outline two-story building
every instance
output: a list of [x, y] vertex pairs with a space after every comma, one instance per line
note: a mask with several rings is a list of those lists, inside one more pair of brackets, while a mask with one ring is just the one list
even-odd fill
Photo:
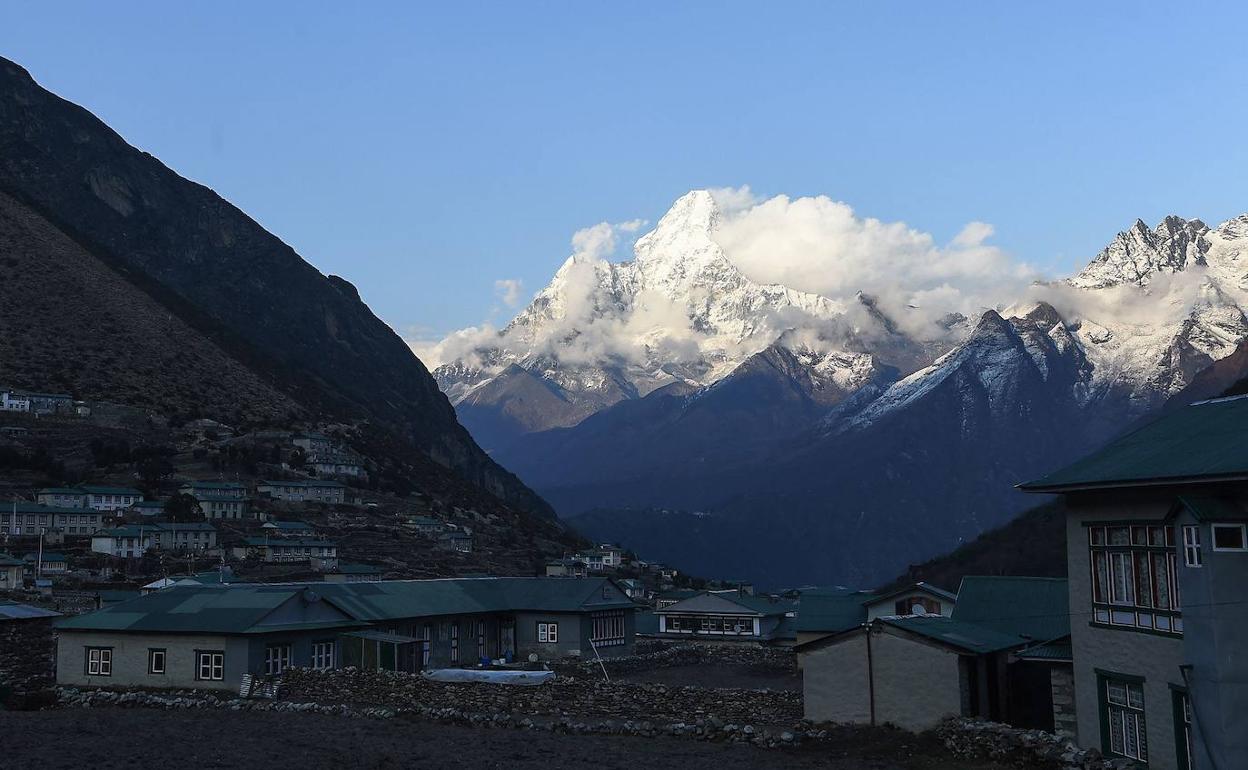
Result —
[[41, 505], [60, 508], [87, 508], [87, 494], [82, 488], [66, 487], [49, 487], [40, 489], [36, 492], [36, 502]]
[[406, 671], [477, 665], [481, 660], [609, 656], [629, 654], [633, 648], [634, 606], [609, 580], [568, 580], [553, 578], [468, 578], [460, 579], [334, 583], [176, 585], [58, 623], [57, 680], [61, 685], [237, 690], [244, 674], [276, 676], [293, 666], [329, 669], [350, 665]]
[[0, 389], [0, 411], [23, 412], [31, 412], [31, 404], [30, 399], [23, 394], [18, 392], [6, 389]]
[[346, 499], [346, 485], [336, 481], [313, 479], [301, 479], [297, 480], [266, 480], [257, 485], [257, 491], [278, 500], [289, 502], [316, 502], [336, 504], [344, 503]]
[[1241, 597], [1248, 575], [1248, 399], [1242, 396], [1200, 402], [1177, 409], [1068, 467], [1021, 486], [1025, 491], [1062, 494], [1066, 505], [1072, 651], [1079, 744], [1100, 748], [1106, 755], [1136, 760], [1154, 769], [1191, 768], [1218, 770], [1248, 767], [1248, 611]]
[[215, 547], [217, 534], [214, 526], [205, 522], [187, 523], [154, 523], [130, 524], [98, 530], [91, 536], [91, 551], [118, 557], [139, 558], [151, 549], [170, 551], [204, 551]]
[[86, 494], [85, 507], [95, 510], [111, 512], [128, 508], [144, 499], [143, 493], [139, 490], [133, 488], [92, 485], [84, 485], [79, 488]]
[[292, 537], [249, 537], [244, 540], [243, 545], [234, 549], [234, 555], [240, 558], [255, 556], [268, 563], [310, 562], [324, 566], [336, 566], [337, 546], [333, 541]]
[[246, 485], [240, 482], [212, 481], [194, 481], [182, 485], [179, 489], [180, 494], [189, 495], [196, 500], [204, 517], [210, 519], [223, 519], [238, 520], [246, 517], [249, 512], [247, 489]]
[[421, 515], [414, 515], [408, 517], [404, 522], [405, 527], [423, 536], [430, 537], [435, 537], [448, 529], [446, 523], [432, 517]]
[[83, 507], [73, 507], [63, 508], [25, 502], [15, 502], [7, 504], [0, 504], [0, 532], [16, 536], [36, 536], [43, 532], [58, 531], [70, 537], [84, 537], [93, 533], [104, 525], [107, 514], [101, 511]]
[[279, 520], [273, 520], [262, 525], [261, 529], [268, 534], [283, 537], [291, 537], [311, 539], [316, 537], [315, 528], [310, 524], [301, 521]]
[[787, 619], [796, 616], [796, 605], [786, 601], [734, 592], [725, 594], [700, 592], [690, 597], [655, 609], [654, 613], [658, 621], [658, 637], [665, 638], [726, 642], [773, 642], [792, 632]]

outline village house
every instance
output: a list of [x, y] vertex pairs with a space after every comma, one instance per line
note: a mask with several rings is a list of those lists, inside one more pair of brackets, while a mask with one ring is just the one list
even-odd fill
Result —
[[868, 620], [888, 616], [927, 615], [951, 615], [958, 598], [955, 594], [923, 582], [919, 582], [866, 600], [864, 606]]
[[275, 520], [264, 523], [261, 528], [266, 534], [284, 537], [309, 538], [315, 538], [316, 534], [315, 528], [310, 524], [300, 521], [291, 521]]
[[700, 592], [693, 596], [655, 609], [654, 614], [658, 620], [658, 636], [662, 638], [695, 639], [700, 641], [769, 642], [786, 638], [791, 635], [791, 622], [787, 622], [795, 615], [796, 606], [788, 602], [734, 592], [721, 594]]
[[39, 489], [36, 494], [36, 500], [38, 504], [51, 507], [68, 508], [87, 508], [87, 494], [83, 489], [70, 487], [50, 487]]
[[152, 517], [163, 516], [165, 513], [164, 507], [165, 505], [164, 501], [143, 501], [133, 504], [128, 510], [129, 513], [143, 517]]
[[14, 394], [29, 402], [29, 411], [36, 414], [50, 414], [68, 412], [72, 412], [74, 403], [72, 396], [68, 394], [42, 393], [31, 392], [18, 392]]
[[133, 558], [140, 557], [150, 549], [157, 549], [169, 551], [204, 551], [216, 547], [217, 532], [213, 526], [205, 522], [189, 523], [154, 523], [130, 524], [99, 530], [92, 535], [91, 551], [118, 557]]
[[22, 394], [17, 392], [5, 389], [0, 389], [0, 411], [23, 412], [31, 412], [31, 404], [29, 398]]
[[587, 572], [585, 563], [579, 559], [568, 558], [548, 560], [544, 566], [545, 575], [549, 577], [585, 577]]
[[404, 522], [404, 526], [420, 535], [428, 537], [434, 537], [445, 531], [447, 527], [445, 523], [437, 519], [427, 516], [417, 515], [408, 517]]
[[309, 463], [312, 469], [321, 477], [329, 477], [338, 476], [354, 478], [359, 478], [366, 475], [362, 462], [358, 457], [346, 454], [321, 455]]
[[471, 553], [473, 549], [473, 539], [470, 533], [462, 531], [454, 531], [444, 533], [438, 537], [438, 545], [440, 547], [460, 553]]
[[244, 674], [273, 677], [294, 666], [329, 670], [347, 665], [408, 671], [477, 665], [481, 660], [535, 658], [544, 662], [569, 657], [628, 655], [633, 649], [633, 604], [611, 581], [534, 578], [467, 578], [455, 579], [345, 583], [178, 585], [57, 623], [57, 683], [66, 686], [185, 688], [237, 691]]
[[86, 494], [86, 502], [85, 507], [100, 511], [114, 511], [128, 508], [144, 499], [143, 492], [132, 488], [89, 485], [84, 485], [79, 488]]
[[25, 502], [14, 502], [7, 505], [0, 504], [0, 532], [12, 535], [36, 536], [43, 532], [59, 531], [72, 536], [84, 537], [98, 530], [105, 522], [106, 516], [102, 511], [78, 507], [61, 508]]
[[41, 554], [37, 552], [24, 554], [23, 559], [25, 563], [27, 575], [31, 578], [49, 577], [63, 575], [68, 571], [68, 559], [65, 554], [54, 552], [45, 552]]
[[238, 520], [247, 517], [249, 508], [246, 484], [238, 482], [212, 481], [194, 481], [182, 485], [179, 489], [179, 493], [193, 497], [198, 503], [202, 515], [208, 519], [223, 519]]
[[326, 572], [322, 578], [327, 582], [341, 582], [345, 583], [366, 582], [377, 582], [381, 580], [385, 572], [384, 568], [374, 565], [351, 563], [340, 563], [337, 567]]
[[1248, 458], [1243, 437], [1248, 434], [1248, 398], [1241, 396], [1200, 402], [1176, 409], [1066, 468], [1021, 486], [1025, 491], [1062, 494], [1068, 512], [1066, 529], [1071, 611], [1080, 619], [1070, 630], [1079, 743], [1112, 756], [1145, 762], [1153, 770], [1243, 768], [1248, 754], [1248, 658], [1242, 654], [1248, 623], [1241, 596], [1248, 581]]
[[317, 502], [337, 504], [345, 503], [346, 497], [346, 487], [341, 482], [313, 479], [301, 479], [292, 481], [270, 480], [262, 481], [257, 487], [258, 492], [286, 502]]
[[660, 609], [671, 606], [686, 599], [699, 595], [702, 591], [694, 589], [673, 589], [660, 593], [656, 598], [656, 608]]
[[244, 540], [243, 545], [234, 547], [234, 555], [238, 558], [256, 556], [266, 563], [310, 562], [315, 567], [337, 567], [337, 545], [331, 541], [314, 539], [274, 537], [249, 537]]
[[649, 590], [643, 582], [634, 578], [622, 579], [616, 582], [625, 592], [628, 597], [637, 601], [646, 601], [649, 595]]
[[332, 439], [322, 433], [303, 433], [292, 436], [291, 443], [300, 448], [310, 457], [316, 457], [333, 451], [334, 445]]
[[[1032, 661], [1020, 662], [1011, 654], [1070, 636], [1066, 581], [1040, 578], [965, 578], [950, 615], [926, 613], [921, 604], [912, 608], [896, 606], [892, 594], [867, 600], [852, 594], [803, 597], [800, 606], [807, 606], [812, 618], [797, 628], [807, 639], [796, 646], [803, 675], [803, 701], [807, 720], [876, 725], [889, 723], [914, 731], [928, 730], [949, 716], [971, 716], [1052, 731], [1060, 699], [1061, 677], [1054, 679], [1051, 665]], [[916, 611], [870, 616], [869, 607], [883, 605]], [[841, 625], [843, 629], [810, 637], [812, 624], [824, 632]]]
[[21, 560], [4, 553], [0, 553], [0, 590], [21, 590], [24, 585], [25, 563]]

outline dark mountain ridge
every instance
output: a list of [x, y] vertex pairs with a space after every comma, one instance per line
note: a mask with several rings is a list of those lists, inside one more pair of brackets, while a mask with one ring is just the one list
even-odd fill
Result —
[[[151, 155], [135, 149], [86, 110], [40, 88], [22, 67], [0, 58], [0, 191], [49, 223], [172, 314], [255, 373], [273, 389], [309, 411], [347, 421], [366, 421], [377, 441], [401, 453], [419, 453], [510, 504], [547, 516], [551, 511], [544, 501], [491, 459], [473, 441], [421, 362], [388, 326], [373, 315], [347, 280], [322, 275], [288, 246], [208, 188], [182, 178]], [[6, 364], [7, 371], [21, 371], [21, 359]]]

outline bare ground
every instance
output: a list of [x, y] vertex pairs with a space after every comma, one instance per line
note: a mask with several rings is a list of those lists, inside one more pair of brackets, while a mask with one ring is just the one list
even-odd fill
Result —
[[314, 714], [144, 710], [140, 709], [78, 709], [35, 712], [0, 712], [0, 768], [93, 768], [107, 770], [167, 767], [189, 770], [216, 768], [262, 768], [266, 770], [350, 770], [417, 767], [428, 768], [506, 768], [510, 770], [549, 770], [553, 767], [634, 770], [639, 767], [679, 767], [683, 770], [708, 770], [766, 768], [826, 768], [832, 770], [1002, 770], [1008, 766], [950, 758], [933, 739], [890, 730], [847, 729], [836, 741], [786, 750], [772, 750], [683, 739], [580, 735], [573, 736], [508, 729], [478, 729], [416, 721], [350, 719]]

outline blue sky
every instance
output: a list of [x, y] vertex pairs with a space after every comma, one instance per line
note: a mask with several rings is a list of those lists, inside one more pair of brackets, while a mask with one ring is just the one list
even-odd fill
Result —
[[749, 185], [757, 194], [829, 195], [867, 216], [904, 221], [944, 242], [974, 219], [995, 225], [994, 244], [1050, 273], [1068, 272], [1139, 216], [1151, 223], [1171, 212], [1215, 222], [1248, 210], [1248, 48], [1242, 40], [1248, 13], [1245, 4], [1057, 3], [443, 3], [20, 3], [0, 2], [0, 54], [24, 65], [44, 86], [93, 111], [135, 145], [237, 204], [321, 269], [353, 280], [374, 311], [402, 332], [430, 336], [489, 318], [506, 320], [493, 291], [496, 279], [522, 279], [526, 296], [542, 286], [568, 253], [571, 233], [599, 221], [654, 220], [689, 188]]

